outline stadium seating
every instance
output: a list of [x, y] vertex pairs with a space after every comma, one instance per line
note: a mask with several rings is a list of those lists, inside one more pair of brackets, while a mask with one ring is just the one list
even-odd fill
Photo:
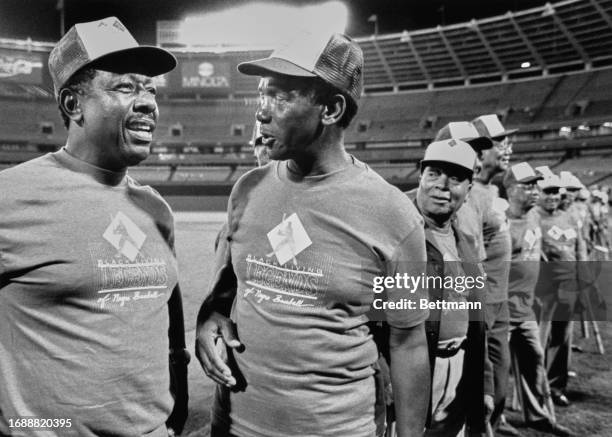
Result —
[[[483, 113], [498, 113], [506, 126], [520, 128], [515, 140], [516, 159], [528, 159], [564, 169], [571, 168], [596, 176], [605, 171], [589, 153], [608, 159], [612, 148], [612, 23], [612, 0], [569, 0], [481, 20], [409, 32], [357, 38], [365, 57], [365, 88], [357, 117], [345, 134], [349, 151], [392, 182], [411, 180], [415, 163], [421, 158], [424, 147], [441, 127], [449, 121], [469, 120]], [[136, 179], [152, 182], [230, 184], [255, 164], [249, 146], [257, 103], [256, 92], [257, 79], [232, 72], [231, 91], [223, 98], [186, 91], [174, 95], [171, 89], [161, 88], [158, 99], [161, 116], [157, 127], [152, 155], [140, 166], [130, 170]], [[49, 86], [10, 82], [0, 79], [0, 165], [4, 166], [30, 159], [60, 147], [65, 142], [66, 134]], [[179, 60], [203, 57], [227, 63], [232, 71], [239, 62], [265, 56], [270, 52], [258, 50], [226, 53], [177, 53]], [[53, 44], [0, 39], [0, 48], [48, 53]]]

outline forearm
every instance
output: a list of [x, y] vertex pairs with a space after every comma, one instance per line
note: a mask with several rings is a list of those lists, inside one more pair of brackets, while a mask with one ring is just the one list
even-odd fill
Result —
[[422, 436], [426, 420], [430, 395], [430, 372], [428, 352], [424, 324], [420, 324], [410, 329], [399, 329], [391, 327], [390, 338], [391, 378], [394, 396], [397, 425], [397, 437]]

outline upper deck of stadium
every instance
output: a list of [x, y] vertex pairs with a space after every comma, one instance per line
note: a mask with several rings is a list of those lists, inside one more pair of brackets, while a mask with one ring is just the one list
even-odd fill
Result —
[[[612, 150], [612, 37], [612, 0], [569, 0], [519, 12], [511, 12], [490, 18], [416, 31], [357, 38], [365, 56], [364, 92], [357, 117], [347, 131], [346, 142], [352, 153], [371, 164], [394, 165], [404, 171], [406, 162], [418, 162], [424, 147], [445, 123], [455, 120], [469, 120], [483, 113], [497, 113], [506, 126], [521, 128], [515, 139], [515, 153], [522, 153], [550, 164], [590, 153], [603, 156]], [[165, 180], [172, 171], [167, 165], [184, 167], [207, 166], [206, 177], [210, 177], [210, 166], [221, 166], [220, 179], [233, 181], [235, 166], [252, 166], [252, 155], [248, 146], [257, 103], [257, 78], [237, 74], [236, 65], [240, 62], [269, 55], [270, 50], [200, 51], [178, 44], [170, 48], [178, 58], [179, 66], [158, 81], [158, 97], [161, 116], [157, 127], [152, 156], [144, 164], [161, 166], [154, 176]], [[51, 81], [46, 68], [47, 56], [55, 43], [0, 39], [0, 166], [23, 161], [62, 146], [66, 137], [52, 93]]]
[[[446, 26], [441, 26], [422, 30], [357, 38], [365, 57], [365, 93], [393, 92], [497, 82], [612, 66], [612, 0], [568, 0], [519, 12], [509, 12], [503, 15]], [[254, 79], [236, 74], [236, 63], [267, 55], [270, 51], [254, 50], [232, 51], [221, 53], [195, 52], [193, 48], [177, 44], [170, 48], [179, 58], [179, 67], [162, 82], [162, 94], [170, 98], [223, 97], [247, 96], [255, 93]], [[0, 39], [0, 95], [31, 98], [50, 97], [49, 79], [45, 70], [46, 56], [53, 46], [53, 42], [38, 42], [27, 40]], [[219, 74], [205, 80], [200, 76], [186, 77], [191, 69], [193, 74], [202, 62], [210, 62]]]

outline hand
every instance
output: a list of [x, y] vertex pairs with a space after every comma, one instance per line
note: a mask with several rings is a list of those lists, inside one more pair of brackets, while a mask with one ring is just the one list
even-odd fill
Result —
[[[197, 327], [196, 336], [196, 343], [195, 347], [196, 355], [206, 375], [214, 381], [229, 387], [236, 385], [236, 380], [226, 363], [225, 346], [236, 349], [242, 346], [237, 337], [234, 324], [231, 320], [217, 312], [212, 312], [209, 317], [205, 320]], [[222, 339], [219, 343], [221, 350], [217, 346], [217, 339]]]

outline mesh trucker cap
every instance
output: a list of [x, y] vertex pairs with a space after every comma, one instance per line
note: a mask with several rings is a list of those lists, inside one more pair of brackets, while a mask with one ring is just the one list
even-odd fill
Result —
[[470, 145], [463, 141], [456, 139], [445, 140], [432, 142], [427, 148], [420, 167], [423, 168], [430, 162], [443, 162], [453, 164], [473, 173], [476, 163], [476, 153]]
[[270, 73], [301, 77], [319, 77], [350, 97], [356, 104], [359, 100], [362, 90], [363, 53], [358, 44], [346, 35], [335, 33], [331, 35], [303, 32], [291, 39], [285, 44], [273, 51], [269, 57], [238, 64], [238, 71], [247, 75], [263, 76]]
[[535, 182], [544, 179], [542, 175], [537, 173], [527, 162], [521, 162], [510, 167], [506, 172], [503, 179], [503, 185], [507, 188], [515, 184], [520, 183], [527, 184]]
[[478, 151], [488, 149], [493, 147], [493, 142], [489, 137], [480, 135], [472, 123], [465, 121], [459, 122], [451, 122], [447, 124], [439, 130], [434, 140], [434, 141], [438, 141], [450, 139], [458, 139], [467, 143], [478, 152]]
[[117, 17], [108, 17], [101, 20], [76, 24], [63, 36], [50, 53], [48, 65], [56, 96], [61, 88], [75, 72], [87, 65], [97, 68], [104, 69], [119, 73], [136, 73], [155, 76], [168, 72], [176, 66], [176, 59], [169, 51], [153, 46], [140, 46]]
[[480, 135], [488, 137], [494, 139], [501, 139], [518, 131], [515, 129], [506, 130], [503, 126], [501, 122], [496, 114], [489, 114], [487, 115], [480, 116], [471, 121], [472, 123], [478, 131]]

